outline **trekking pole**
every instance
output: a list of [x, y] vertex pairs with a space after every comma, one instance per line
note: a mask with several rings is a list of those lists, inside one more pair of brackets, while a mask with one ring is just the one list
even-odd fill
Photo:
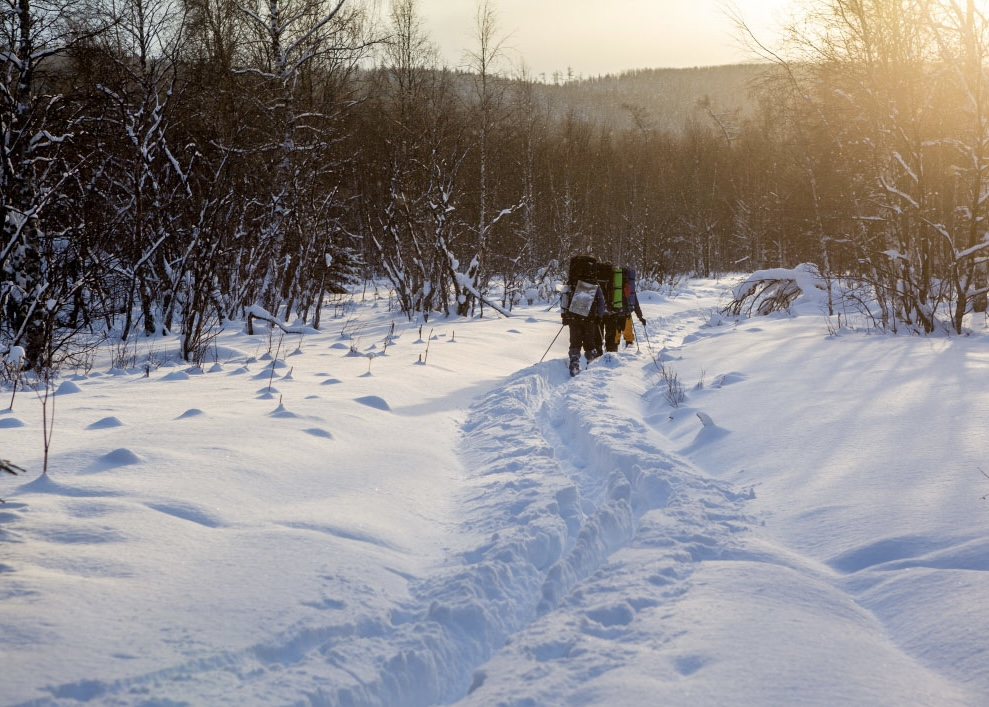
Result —
[[647, 327], [644, 324], [642, 327], [645, 338], [647, 343], [647, 347], [649, 351], [651, 357], [658, 370], [661, 372], [664, 370], [663, 367], [656, 358], [654, 350], [648, 335]]
[[557, 333], [554, 337], [551, 343], [541, 358], [540, 357], [539, 363], [542, 363], [548, 353], [561, 333], [562, 333], [563, 329], [566, 325], [561, 323], [561, 326]]

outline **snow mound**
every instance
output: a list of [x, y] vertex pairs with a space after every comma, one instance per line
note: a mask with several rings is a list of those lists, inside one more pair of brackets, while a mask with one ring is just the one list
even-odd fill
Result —
[[283, 418], [290, 419], [299, 417], [299, 415], [286, 409], [283, 404], [280, 403], [276, 409], [268, 414], [270, 417]]
[[124, 448], [119, 448], [108, 453], [100, 457], [97, 461], [97, 465], [106, 468], [111, 468], [139, 464], [143, 462], [141, 458], [131, 450]]
[[360, 404], [383, 411], [390, 411], [391, 407], [386, 400], [379, 396], [372, 395], [355, 398], [354, 401]]
[[216, 513], [198, 504], [172, 500], [151, 502], [146, 504], [148, 508], [166, 515], [201, 526], [209, 528], [219, 528], [228, 525]]
[[107, 416], [87, 426], [86, 429], [91, 430], [108, 429], [123, 426], [123, 424], [120, 419], [114, 416]]
[[184, 381], [190, 379], [190, 375], [185, 371], [180, 370], [178, 371], [173, 371], [163, 376], [158, 380], [165, 381]]
[[316, 437], [328, 439], [332, 439], [333, 437], [331, 433], [327, 430], [320, 428], [310, 428], [303, 430], [306, 433]]
[[55, 394], [58, 395], [63, 395], [79, 393], [81, 389], [74, 381], [65, 381], [60, 384]]

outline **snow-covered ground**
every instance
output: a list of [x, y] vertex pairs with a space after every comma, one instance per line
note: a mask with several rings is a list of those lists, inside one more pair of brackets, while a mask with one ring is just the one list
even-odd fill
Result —
[[[832, 335], [818, 308], [736, 321], [717, 316], [730, 282], [691, 281], [675, 294], [643, 293], [649, 340], [597, 361], [573, 380], [566, 374], [566, 331], [538, 364], [559, 328], [559, 313], [543, 304], [517, 309], [515, 316], [410, 324], [377, 299], [356, 297], [352, 308], [327, 310], [324, 330], [299, 337], [224, 331], [211, 361], [201, 370], [169, 362], [174, 342], [138, 343], [130, 352], [133, 368], [114, 371], [101, 359], [87, 376], [66, 377], [56, 395], [50, 473], [41, 478], [42, 416], [39, 399], [23, 391], [0, 411], [0, 455], [29, 470], [0, 482], [0, 659], [0, 705], [608, 705], [986, 705], [989, 690], [989, 467], [989, 334], [980, 320], [969, 337], [894, 337], [853, 330]], [[678, 408], [669, 403], [673, 378], [687, 395]]]

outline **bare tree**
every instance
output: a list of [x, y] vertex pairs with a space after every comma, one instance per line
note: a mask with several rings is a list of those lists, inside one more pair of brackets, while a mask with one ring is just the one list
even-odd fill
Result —
[[[986, 217], [987, 93], [982, 67], [987, 59], [986, 19], [970, 1], [964, 7], [956, 0], [827, 0], [813, 6], [807, 22], [792, 28], [786, 56], [759, 46], [764, 55], [776, 61], [795, 88], [793, 106], [802, 113], [803, 143], [809, 147], [801, 160], [809, 185], [814, 216], [810, 224], [820, 242], [825, 267], [834, 250], [848, 251], [840, 260], [857, 264], [854, 271], [874, 288], [884, 326], [930, 332], [947, 322], [954, 331], [962, 331], [964, 316], [987, 291], [984, 278], [985, 247], [979, 225]], [[824, 207], [825, 183], [839, 173], [846, 180], [844, 205]], [[823, 135], [831, 150], [812, 145], [815, 135]]]
[[149, 335], [171, 329], [178, 276], [170, 265], [170, 254], [183, 246], [178, 242], [189, 236], [185, 207], [192, 197], [190, 179], [198, 152], [181, 144], [178, 129], [183, 88], [179, 70], [179, 50], [184, 40], [184, 15], [177, 5], [159, 0], [126, 0], [107, 8], [106, 22], [110, 28], [98, 38], [96, 48], [104, 59], [100, 75], [92, 77], [106, 109], [98, 123], [104, 183], [99, 184], [115, 234], [115, 270], [128, 284], [123, 310], [125, 318], [121, 335], [125, 340], [131, 333], [136, 304], [143, 330]]
[[240, 5], [254, 36], [248, 66], [239, 71], [255, 80], [256, 116], [261, 123], [252, 151], [264, 167], [253, 174], [256, 190], [252, 206], [252, 226], [261, 236], [250, 270], [242, 304], [256, 303], [277, 315], [281, 309], [288, 317], [302, 300], [311, 300], [311, 291], [321, 280], [319, 276], [328, 263], [344, 262], [342, 258], [333, 258], [334, 244], [341, 234], [337, 219], [340, 161], [333, 150], [342, 136], [333, 130], [343, 110], [353, 102], [346, 93], [346, 79], [370, 46], [360, 9], [348, 10], [346, 0], [333, 0], [328, 6], [320, 0], [275, 0], [255, 6]]
[[505, 56], [504, 36], [500, 32], [496, 11], [491, 0], [478, 0], [475, 19], [475, 31], [476, 49], [469, 54], [469, 68], [474, 78], [477, 118], [478, 187], [476, 236], [470, 260], [464, 272], [458, 274], [458, 291], [457, 314], [463, 316], [469, 314], [481, 299], [477, 293], [484, 293], [492, 271], [487, 259], [492, 229], [503, 216], [518, 208], [518, 204], [491, 217], [489, 211], [492, 189], [489, 156], [495, 126], [500, 117], [505, 83], [501, 78], [498, 69]]
[[73, 11], [81, 6], [45, 0], [6, 0], [0, 20], [0, 41], [5, 49], [0, 56], [0, 228], [0, 309], [3, 315], [0, 327], [0, 348], [22, 345], [26, 353], [23, 361], [28, 368], [49, 367], [58, 307], [56, 284], [61, 272], [55, 263], [58, 259], [57, 234], [47, 231], [51, 207], [60, 197], [60, 188], [70, 169], [59, 160], [62, 147], [72, 136], [71, 122], [58, 120], [61, 96], [47, 92], [41, 74], [44, 65], [71, 43]]
[[957, 332], [962, 332], [965, 315], [972, 310], [985, 311], [987, 291], [986, 265], [989, 246], [984, 225], [989, 215], [987, 196], [989, 192], [989, 80], [984, 69], [989, 57], [989, 17], [977, 10], [975, 0], [968, 0], [963, 8], [957, 1], [926, 7], [926, 20], [931, 27], [941, 61], [947, 69], [947, 78], [957, 94], [961, 110], [950, 115], [943, 141], [946, 151], [947, 181], [957, 183], [957, 201], [951, 213], [931, 226], [950, 246], [948, 272], [954, 292], [954, 305], [951, 314], [952, 327]]

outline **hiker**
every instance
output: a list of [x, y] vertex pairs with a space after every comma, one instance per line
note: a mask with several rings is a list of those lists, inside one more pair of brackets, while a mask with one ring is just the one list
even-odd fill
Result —
[[606, 312], [606, 306], [603, 291], [594, 276], [596, 259], [591, 256], [576, 256], [571, 259], [567, 285], [561, 294], [561, 315], [563, 324], [569, 326], [570, 341], [569, 350], [569, 370], [571, 377], [580, 372], [580, 358], [582, 348], [587, 364], [601, 355], [601, 334], [600, 323]]
[[604, 318], [603, 325], [603, 335], [606, 352], [617, 352], [626, 320], [624, 291], [623, 286], [623, 267], [606, 264], [599, 264], [599, 278], [605, 290], [605, 298], [608, 311]]
[[633, 312], [645, 328], [646, 322], [638, 301], [636, 287], [636, 270], [627, 267], [623, 271], [623, 305], [624, 317], [623, 334], [626, 348], [635, 341], [635, 336], [632, 316]]

